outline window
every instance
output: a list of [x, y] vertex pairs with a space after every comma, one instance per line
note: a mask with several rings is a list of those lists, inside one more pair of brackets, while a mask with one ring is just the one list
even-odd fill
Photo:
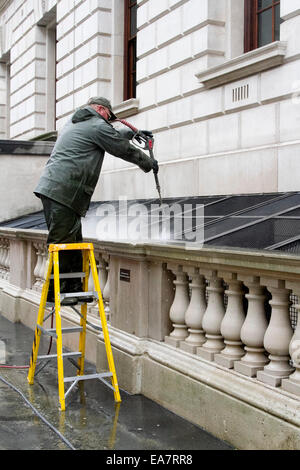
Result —
[[136, 97], [136, 47], [137, 25], [137, 0], [124, 0], [125, 8], [125, 15], [124, 13], [125, 23], [124, 33], [125, 38], [124, 61], [124, 100]]
[[245, 52], [261, 47], [272, 42], [280, 39], [280, 0], [245, 0], [245, 29], [244, 48]]

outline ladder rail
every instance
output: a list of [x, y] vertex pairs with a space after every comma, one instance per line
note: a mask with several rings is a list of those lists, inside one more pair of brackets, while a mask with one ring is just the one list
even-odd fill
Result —
[[[87, 318], [87, 304], [85, 303], [81, 305], [81, 311], [80, 326], [82, 327], [82, 331], [79, 337], [79, 351], [81, 352], [81, 356], [78, 360], [78, 368], [77, 375], [83, 375], [84, 371], [85, 351], [86, 330]], [[85, 273], [85, 277], [83, 279], [83, 292], [88, 292], [89, 268], [88, 259], [86, 251], [83, 251], [83, 272]]]
[[40, 304], [38, 314], [37, 323], [34, 334], [34, 338], [31, 356], [30, 361], [30, 365], [28, 374], [27, 379], [31, 386], [34, 382], [34, 377], [37, 361], [38, 351], [40, 342], [41, 332], [38, 326], [42, 327], [44, 319], [44, 314], [46, 305], [46, 301], [49, 289], [50, 277], [52, 270], [53, 255], [51, 252], [49, 255], [49, 260], [46, 266], [46, 277], [45, 275], [46, 280], [43, 285]]
[[115, 367], [112, 352], [110, 340], [107, 326], [106, 317], [104, 309], [103, 299], [102, 297], [99, 279], [97, 273], [96, 264], [93, 250], [89, 250], [88, 254], [95, 288], [98, 295], [98, 300], [97, 300], [102, 327], [108, 363], [110, 372], [112, 373], [112, 383], [114, 390], [114, 395], [116, 403], [121, 401]]
[[57, 356], [58, 378], [58, 386], [60, 407], [63, 412], [65, 409], [65, 403], [64, 380], [64, 376], [62, 342], [62, 330], [60, 308], [61, 310], [60, 301], [60, 293], [59, 270], [59, 252], [54, 250], [53, 257], [54, 283], [55, 301], [56, 328], [57, 340]]

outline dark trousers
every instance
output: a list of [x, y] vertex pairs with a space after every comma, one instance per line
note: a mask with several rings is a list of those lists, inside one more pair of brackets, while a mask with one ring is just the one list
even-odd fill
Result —
[[[82, 242], [82, 234], [81, 217], [69, 208], [53, 200], [43, 196], [40, 197], [43, 205], [44, 213], [48, 230], [47, 247], [49, 244], [72, 243], [78, 243]], [[81, 250], [67, 250], [65, 251], [59, 251], [59, 267], [60, 273], [82, 272], [82, 255]], [[77, 289], [80, 282], [78, 278], [59, 283], [61, 286], [61, 292], [69, 292]], [[50, 284], [50, 291], [53, 290], [53, 281]]]

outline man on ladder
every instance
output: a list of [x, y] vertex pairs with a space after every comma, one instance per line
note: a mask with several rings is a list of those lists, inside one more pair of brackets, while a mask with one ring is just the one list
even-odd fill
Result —
[[[105, 151], [117, 157], [137, 165], [145, 172], [153, 171], [158, 173], [158, 162], [150, 158], [140, 149], [131, 145], [129, 141], [135, 134], [129, 129], [117, 131], [109, 122], [116, 119], [108, 99], [101, 97], [90, 98], [87, 105], [77, 110], [61, 131], [53, 150], [34, 192], [42, 201], [46, 221], [49, 233], [46, 244], [77, 243], [82, 242], [81, 217], [85, 216], [101, 171]], [[67, 251], [61, 252], [60, 261], [60, 273], [79, 272], [82, 268], [82, 255], [80, 251]], [[76, 293], [82, 291], [82, 285], [80, 279], [61, 279], [60, 288], [61, 293], [68, 292]], [[62, 305], [73, 305], [77, 303], [76, 295], [62, 300]], [[54, 287], [51, 280], [47, 301], [54, 302]], [[86, 298], [86, 302], [92, 301], [94, 298]], [[146, 134], [152, 134], [147, 131], [141, 131]]]
[[[97, 377], [113, 389], [116, 403], [121, 401], [99, 282], [92, 243], [82, 243], [81, 217], [85, 215], [100, 174], [105, 150], [115, 156], [136, 164], [146, 173], [152, 169], [157, 173], [159, 168], [156, 160], [150, 158], [139, 149], [129, 144], [129, 140], [134, 136], [134, 132], [126, 130], [126, 134], [116, 131], [108, 121], [116, 118], [112, 111], [110, 102], [103, 97], [90, 99], [88, 105], [76, 111], [69, 122], [64, 127], [56, 143], [35, 191], [36, 195], [41, 198], [49, 232], [47, 242], [49, 249], [49, 261], [45, 281], [42, 292], [29, 367], [28, 382], [33, 385], [36, 366], [38, 361], [45, 360], [46, 356], [38, 356], [41, 333], [56, 337], [57, 354], [51, 357], [57, 357], [58, 373], [58, 385], [60, 409], [65, 411], [65, 398], [79, 380], [86, 380]], [[109, 369], [109, 372], [84, 375], [85, 342], [87, 318], [87, 302], [94, 300], [95, 293], [97, 298]], [[80, 327], [62, 328], [60, 309], [61, 305], [73, 306], [81, 301]], [[79, 352], [63, 353], [62, 333], [80, 331]], [[79, 358], [77, 376], [64, 378], [63, 357], [70, 357], [75, 355]], [[46, 301], [54, 303], [55, 307], [56, 328], [44, 329]], [[88, 293], [89, 266], [91, 270], [96, 292]], [[64, 385], [67, 381], [72, 383], [66, 394]], [[111, 386], [104, 380], [111, 376]], [[80, 278], [83, 274], [83, 284]]]

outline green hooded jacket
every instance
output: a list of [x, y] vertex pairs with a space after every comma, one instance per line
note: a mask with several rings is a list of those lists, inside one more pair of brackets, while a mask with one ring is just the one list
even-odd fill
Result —
[[76, 111], [64, 127], [56, 142], [50, 157], [44, 169], [34, 193], [38, 196], [42, 195], [54, 200], [70, 208], [82, 216], [86, 214], [101, 171], [105, 151], [117, 157], [137, 165], [146, 173], [152, 170], [152, 160], [144, 152], [130, 144], [128, 130], [117, 130], [91, 107], [87, 106]]

